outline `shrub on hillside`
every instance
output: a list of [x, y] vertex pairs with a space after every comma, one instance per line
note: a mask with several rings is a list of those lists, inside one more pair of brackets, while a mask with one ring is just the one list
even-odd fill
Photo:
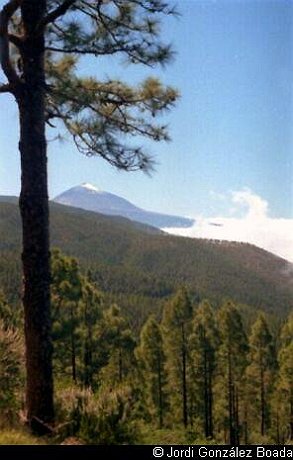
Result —
[[136, 426], [131, 419], [131, 414], [134, 403], [134, 400], [131, 389], [127, 387], [114, 388], [116, 389], [101, 388], [96, 395], [90, 390], [69, 389], [59, 393], [58, 398], [58, 407], [59, 413], [68, 423], [66, 431], [66, 435], [75, 436], [90, 444], [130, 444], [136, 441], [137, 435], [137, 431]]
[[16, 418], [16, 414], [20, 407], [20, 393], [23, 386], [23, 361], [24, 349], [21, 337], [17, 331], [6, 327], [1, 319], [0, 321], [0, 392], [1, 396], [0, 401], [0, 413], [1, 415], [0, 422], [4, 423], [11, 422]]

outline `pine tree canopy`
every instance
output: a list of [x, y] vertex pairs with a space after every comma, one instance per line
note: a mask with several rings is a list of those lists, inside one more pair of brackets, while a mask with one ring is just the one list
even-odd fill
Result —
[[117, 55], [133, 64], [141, 64], [152, 67], [156, 64], [166, 65], [173, 56], [171, 47], [162, 43], [159, 38], [161, 17], [175, 14], [175, 9], [163, 0], [109, 0], [89, 1], [81, 0], [47, 1], [47, 14], [35, 29], [30, 29], [24, 15], [33, 15], [38, 3], [26, 0], [9, 0], [1, 11], [0, 20], [1, 66], [8, 82], [0, 85], [0, 92], [10, 92], [17, 96], [18, 89], [25, 86], [26, 82], [23, 76], [22, 54], [25, 50], [28, 43], [45, 30], [46, 82], [39, 82], [46, 93], [46, 120], [49, 126], [61, 128], [62, 123], [71, 135], [79, 151], [87, 155], [99, 155], [118, 169], [151, 171], [153, 162], [150, 155], [130, 138], [136, 136], [149, 138], [155, 141], [169, 140], [167, 126], [154, 121], [156, 117], [173, 106], [178, 96], [177, 91], [170, 87], [166, 87], [156, 78], [151, 77], [136, 86], [132, 86], [121, 81], [108, 79], [101, 81], [94, 76], [81, 76], [81, 59], [85, 56], [101, 57]]

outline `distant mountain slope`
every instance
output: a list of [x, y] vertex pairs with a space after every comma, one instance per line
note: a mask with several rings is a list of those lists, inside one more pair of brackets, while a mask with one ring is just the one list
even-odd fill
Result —
[[18, 202], [18, 198], [15, 196], [0, 196], [0, 202], [11, 203], [17, 204]]
[[82, 184], [82, 185], [71, 188], [55, 198], [53, 201], [58, 203], [108, 215], [119, 215], [135, 221], [147, 224], [158, 228], [179, 227], [189, 227], [193, 225], [194, 220], [182, 217], [163, 214], [143, 210], [135, 206], [125, 199], [111, 193], [100, 191], [90, 184]]
[[[227, 298], [281, 315], [293, 308], [292, 264], [263, 250], [248, 244], [234, 243], [218, 243], [208, 240], [194, 239], [171, 236], [141, 224], [135, 224], [126, 219], [101, 215], [52, 203], [51, 208], [51, 225], [52, 245], [60, 247], [66, 253], [77, 257], [84, 269], [90, 268], [101, 289], [116, 296], [138, 296], [147, 300], [150, 307], [156, 305], [156, 300], [161, 299], [171, 294], [182, 284], [187, 285], [195, 299], [209, 298], [217, 304]], [[10, 293], [14, 299], [20, 288], [20, 247], [21, 237], [19, 213], [16, 204], [0, 201], [0, 286]], [[137, 300], [136, 309], [140, 309], [141, 300]]]

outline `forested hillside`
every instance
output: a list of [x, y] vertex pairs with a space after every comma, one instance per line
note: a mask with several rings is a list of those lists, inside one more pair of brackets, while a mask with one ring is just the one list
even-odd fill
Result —
[[[54, 355], [54, 378], [56, 389], [57, 422], [63, 427], [59, 433], [53, 433], [53, 443], [72, 435], [83, 443], [119, 444], [124, 443], [227, 443], [232, 444], [292, 442], [293, 434], [290, 411], [292, 407], [292, 323], [292, 284], [289, 263], [251, 245], [187, 239], [167, 235], [155, 229], [117, 217], [108, 217], [59, 205], [51, 204], [52, 243], [63, 250], [54, 249], [52, 253], [52, 308]], [[13, 198], [0, 203], [0, 352], [0, 364], [5, 379], [0, 379], [1, 405], [0, 426], [18, 426], [17, 415], [23, 399], [24, 371], [23, 319], [20, 304], [20, 246], [19, 213]], [[18, 436], [25, 442], [36, 442], [21, 433], [5, 435], [14, 443]]]
[[[82, 275], [77, 260], [54, 250], [52, 254], [52, 320], [53, 325], [55, 398], [57, 427], [42, 426], [43, 434], [51, 434], [50, 438], [43, 437], [40, 442], [59, 443], [65, 439], [65, 443], [108, 444], [142, 443], [151, 444], [276, 444], [293, 443], [292, 412], [292, 314], [283, 320], [276, 330], [267, 314], [259, 313], [249, 326], [238, 305], [230, 301], [224, 301], [217, 310], [209, 301], [194, 302], [186, 288], [181, 288], [165, 302], [161, 319], [157, 320], [154, 315], [149, 315], [135, 332], [118, 304], [112, 303], [96, 286], [90, 273]], [[17, 415], [23, 401], [23, 320], [0, 293], [0, 365], [2, 372], [0, 383], [0, 444], [6, 439], [18, 443], [22, 440], [35, 443], [36, 439], [27, 438], [19, 426]], [[21, 431], [2, 433], [2, 427], [13, 426]]]
[[[51, 223], [52, 245], [61, 248], [66, 254], [77, 257], [85, 273], [90, 268], [93, 277], [100, 289], [126, 308], [135, 322], [138, 313], [143, 317], [150, 311], [157, 311], [163, 300], [175, 292], [182, 285], [187, 286], [195, 302], [207, 298], [217, 305], [228, 298], [256, 309], [260, 309], [283, 316], [293, 307], [292, 267], [288, 262], [254, 246], [247, 244], [183, 238], [167, 235], [153, 228], [131, 222], [124, 218], [110, 217], [51, 203]], [[5, 202], [0, 203], [0, 284], [13, 303], [19, 295], [20, 277], [20, 227], [18, 209], [12, 197]]]

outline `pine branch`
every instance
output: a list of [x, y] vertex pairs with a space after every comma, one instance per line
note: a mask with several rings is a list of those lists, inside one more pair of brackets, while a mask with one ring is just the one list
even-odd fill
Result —
[[98, 8], [98, 16], [103, 26], [112, 39], [115, 44], [116, 47], [122, 52], [126, 52], [133, 60], [133, 62], [139, 62], [145, 65], [151, 65], [147, 62], [148, 61], [138, 54], [136, 55], [134, 54], [132, 49], [130, 49], [134, 47], [128, 47], [126, 43], [120, 43], [116, 36], [111, 29], [105, 19], [107, 17], [106, 16], [102, 14], [100, 10]]
[[[135, 8], [131, 14], [131, 17], [124, 12], [126, 3], [110, 1], [90, 2], [84, 0], [80, 0], [77, 4], [74, 4], [74, 10], [90, 20], [90, 24], [78, 23], [73, 20], [66, 25], [65, 30], [61, 28], [58, 24], [54, 24], [50, 31], [51, 35], [48, 43], [50, 50], [60, 53], [64, 50], [64, 53], [87, 54], [97, 56], [111, 54], [125, 54], [132, 63], [140, 63], [144, 65], [152, 66], [158, 63], [162, 65], [166, 64], [172, 58], [173, 54], [169, 45], [160, 44], [156, 39], [158, 34], [157, 27], [159, 23], [157, 18], [149, 18], [144, 7], [146, 5], [152, 5], [151, 1], [134, 2]], [[153, 8], [159, 13], [168, 13], [162, 9], [163, 3], [159, 2]], [[108, 3], [112, 3], [114, 9], [107, 8]], [[82, 38], [77, 44], [77, 39], [78, 33]]]
[[8, 26], [11, 19], [13, 15], [20, 6], [23, 0], [10, 0], [3, 8], [0, 12], [0, 63], [3, 71], [9, 83], [16, 84], [20, 82], [20, 80], [17, 74], [15, 69], [12, 64], [10, 59], [9, 40]]
[[114, 54], [121, 51], [122, 50], [117, 50], [114, 48], [108, 51], [109, 50], [100, 50], [96, 49], [88, 48], [81, 49], [76, 47], [68, 48], [60, 48], [52, 46], [48, 46], [44, 49], [46, 49], [46, 51], [50, 51], [58, 53], [73, 54], [84, 54], [97, 56], [108, 55]]
[[[75, 66], [79, 56], [86, 54], [97, 56], [123, 53], [132, 62], [146, 65], [165, 64], [173, 55], [170, 47], [161, 43], [158, 39], [159, 31], [159, 20], [151, 14], [172, 14], [163, 0], [100, 0], [94, 1], [78, 0], [71, 8], [77, 15], [83, 17], [83, 21], [74, 18], [61, 22], [53, 22], [48, 28], [48, 37], [46, 49], [48, 53], [47, 74], [49, 84], [47, 88], [47, 105], [46, 122], [53, 127], [54, 119], [61, 120], [72, 137], [79, 151], [86, 155], [98, 155], [117, 168], [129, 171], [140, 170], [148, 172], [152, 167], [152, 159], [144, 149], [126, 143], [125, 137], [138, 138], [144, 137], [156, 141], [169, 141], [168, 127], [155, 122], [154, 118], [173, 106], [178, 96], [177, 91], [169, 87], [163, 87], [157, 79], [150, 78], [135, 88], [118, 81], [99, 82], [92, 78], [78, 79], [75, 74]], [[64, 55], [59, 59], [53, 53]]]
[[65, 0], [61, 5], [54, 10], [52, 11], [44, 18], [39, 26], [40, 29], [44, 28], [47, 25], [54, 22], [55, 21], [60, 17], [64, 15], [70, 8], [74, 4], [76, 0]]

